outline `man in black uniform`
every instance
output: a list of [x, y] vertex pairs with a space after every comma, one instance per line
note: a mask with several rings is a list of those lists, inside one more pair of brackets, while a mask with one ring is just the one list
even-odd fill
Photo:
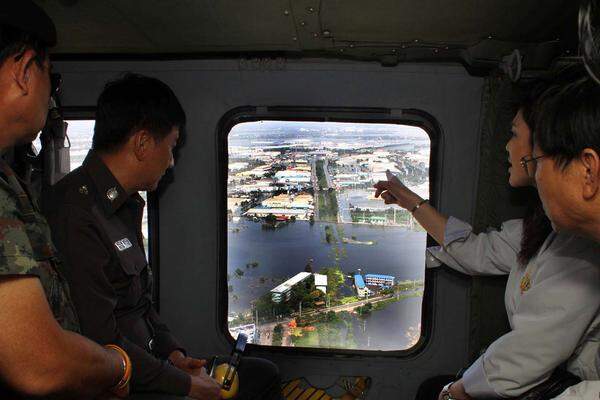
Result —
[[[170, 87], [156, 79], [128, 73], [124, 78], [107, 84], [98, 101], [92, 149], [81, 166], [55, 185], [51, 202], [62, 206], [50, 206], [48, 215], [56, 244], [65, 261], [65, 274], [72, 288], [72, 294], [84, 334], [102, 344], [121, 339], [133, 363], [132, 390], [155, 391], [204, 399], [218, 399], [219, 388], [215, 381], [205, 373], [204, 361], [188, 357], [183, 349], [153, 308], [151, 299], [152, 275], [145, 256], [141, 226], [144, 202], [137, 191], [154, 191], [165, 171], [173, 166], [173, 150], [177, 145], [179, 134], [185, 123], [185, 113]], [[262, 399], [279, 398], [279, 381], [277, 367], [267, 360], [244, 358], [240, 371], [240, 399]]]

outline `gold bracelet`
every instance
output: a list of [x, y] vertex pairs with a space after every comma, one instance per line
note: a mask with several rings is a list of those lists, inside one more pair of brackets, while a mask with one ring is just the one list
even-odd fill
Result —
[[122, 390], [128, 386], [132, 375], [132, 366], [131, 361], [127, 353], [120, 347], [113, 344], [109, 344], [104, 346], [105, 348], [114, 350], [120, 355], [122, 360], [123, 366], [123, 375], [119, 382], [114, 386], [112, 390]]
[[423, 199], [414, 206], [410, 211], [411, 215], [413, 213], [420, 207], [425, 203], [428, 202], [428, 199]]

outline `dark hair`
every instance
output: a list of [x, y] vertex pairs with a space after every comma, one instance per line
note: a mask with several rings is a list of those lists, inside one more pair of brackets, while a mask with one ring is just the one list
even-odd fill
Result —
[[581, 3], [579, 11], [578, 22], [578, 29], [580, 48], [580, 52], [583, 58], [586, 68], [594, 80], [600, 83], [600, 5], [598, 0], [586, 0]]
[[[532, 188], [526, 188], [527, 203], [527, 207], [525, 215], [523, 219], [523, 232], [521, 240], [521, 248], [517, 257], [520, 264], [524, 267], [534, 257], [552, 230], [550, 221], [545, 214], [539, 197], [536, 189]], [[538, 111], [538, 101], [546, 86], [545, 82], [541, 80], [537, 80], [525, 84], [521, 84], [517, 89], [517, 98], [516, 102], [515, 113], [521, 111], [523, 118], [531, 133], [530, 142], [533, 148], [533, 133], [536, 127], [536, 122]]]
[[186, 120], [185, 113], [179, 101], [169, 86], [157, 79], [137, 74], [128, 73], [121, 78], [107, 83], [98, 100], [92, 148], [97, 151], [104, 152], [110, 152], [115, 150], [125, 143], [132, 133], [141, 129], [145, 129], [158, 140], [162, 140], [175, 126], [183, 130]]
[[545, 213], [539, 196], [535, 188], [528, 188], [527, 199], [528, 203], [525, 217], [523, 219], [523, 230], [521, 242], [521, 248], [518, 254], [518, 260], [524, 267], [534, 257], [552, 230], [551, 223]]
[[13, 27], [6, 25], [0, 25], [0, 66], [2, 66], [7, 59], [12, 56], [17, 56], [29, 49], [35, 50], [36, 55], [34, 59], [40, 68], [43, 64], [48, 54], [48, 49], [46, 45], [34, 35]]
[[553, 86], [545, 92], [540, 103], [540, 111], [534, 136], [536, 145], [547, 155], [553, 158], [561, 168], [566, 167], [570, 162], [578, 157], [585, 148], [591, 148], [600, 154], [600, 86], [586, 76], [568, 84], [558, 84]]

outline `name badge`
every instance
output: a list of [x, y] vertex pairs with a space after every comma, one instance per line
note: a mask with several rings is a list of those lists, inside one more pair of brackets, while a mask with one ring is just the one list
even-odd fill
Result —
[[132, 244], [128, 238], [124, 238], [116, 242], [115, 243], [116, 248], [121, 252], [126, 250], [132, 247]]

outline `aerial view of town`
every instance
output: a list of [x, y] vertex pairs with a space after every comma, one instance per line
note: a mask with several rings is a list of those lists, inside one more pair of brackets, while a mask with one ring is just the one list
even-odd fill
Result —
[[425, 199], [429, 197], [430, 138], [422, 129], [405, 125], [301, 121], [259, 121], [237, 124], [228, 135], [228, 190], [227, 207], [229, 330], [234, 337], [240, 332], [247, 333], [251, 342], [263, 345], [371, 350], [403, 350], [414, 346], [420, 338], [421, 311], [424, 281], [426, 234], [407, 211], [374, 198], [373, 183], [386, 179], [386, 171], [390, 171]]

